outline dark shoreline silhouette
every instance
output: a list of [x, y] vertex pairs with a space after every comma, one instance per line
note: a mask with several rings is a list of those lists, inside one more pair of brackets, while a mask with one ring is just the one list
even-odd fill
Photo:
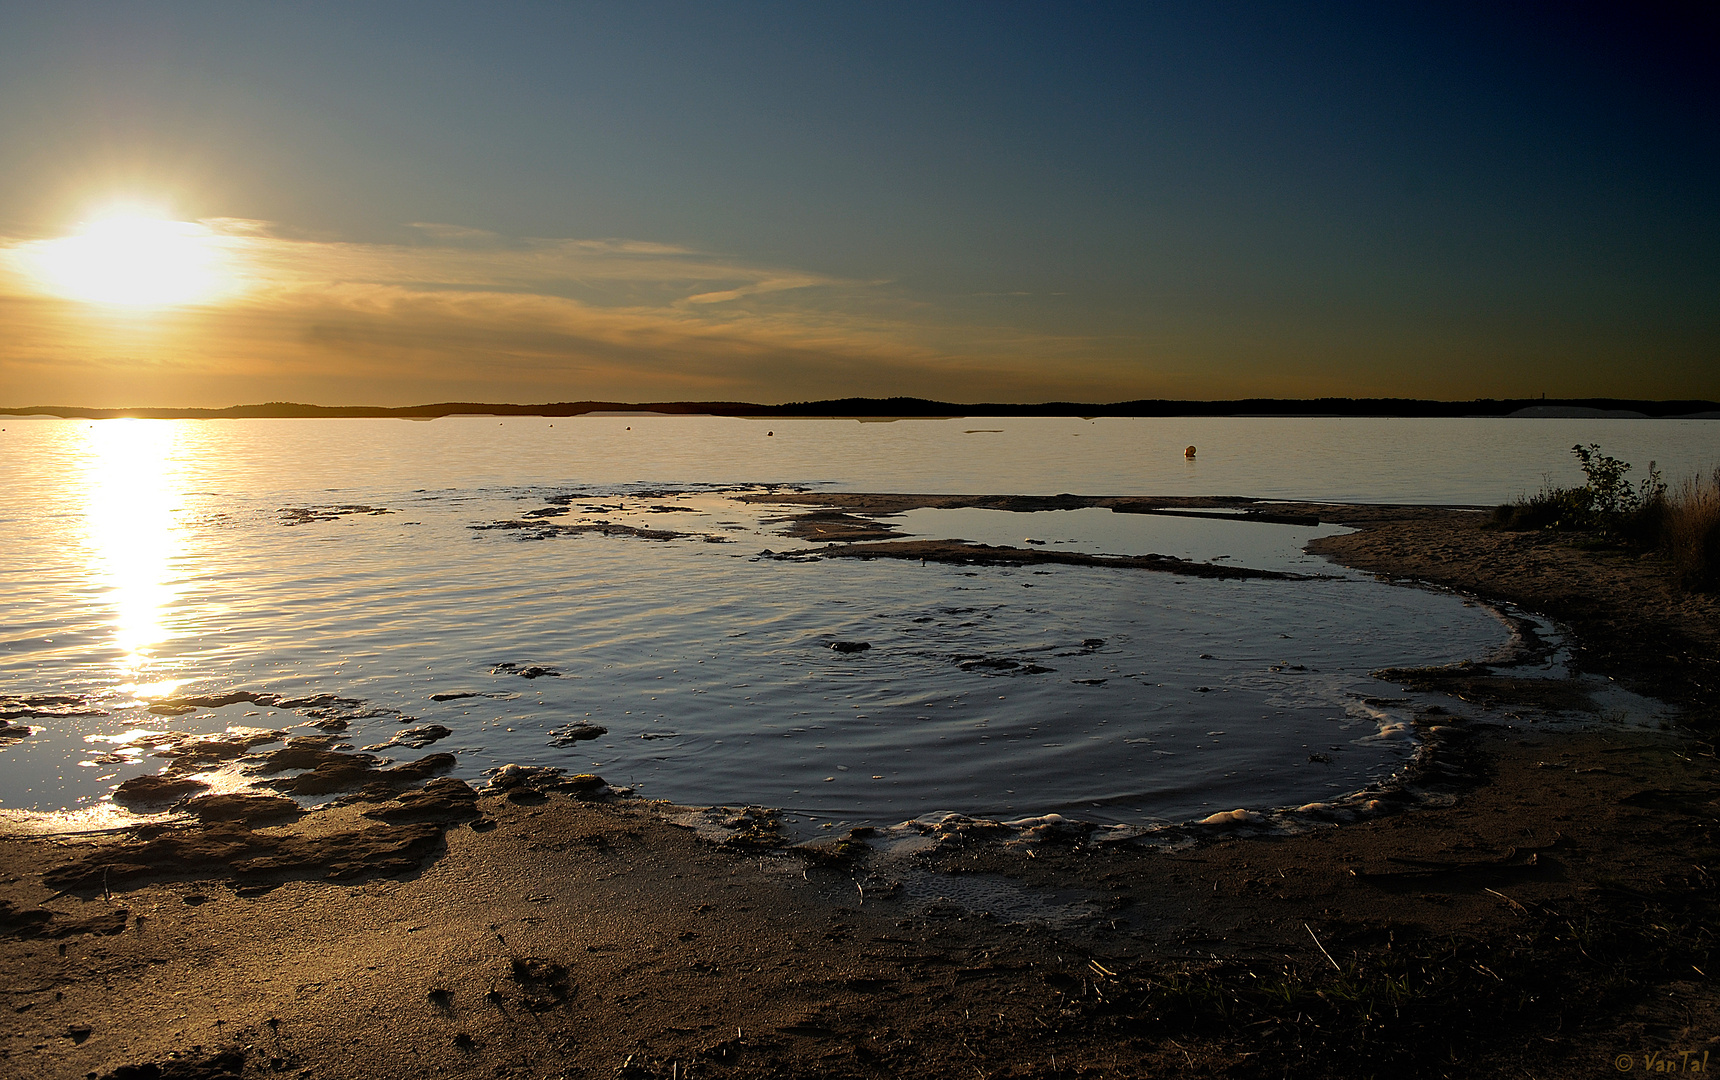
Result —
[[771, 405], [724, 401], [647, 402], [581, 401], [534, 404], [447, 402], [411, 406], [323, 406], [282, 401], [222, 408], [90, 408], [75, 406], [38, 406], [0, 409], [0, 415], [75, 418], [233, 419], [242, 418], [396, 418], [429, 419], [455, 415], [570, 417], [595, 413], [639, 413], [752, 417], [887, 418], [949, 418], [965, 416], [1195, 417], [1236, 416], [1436, 417], [1581, 416], [1672, 418], [1709, 414], [1706, 418], [1720, 418], [1720, 402], [1705, 400], [1648, 400], [1601, 398], [1522, 398], [1451, 401], [1399, 398], [1238, 399], [1214, 401], [1146, 399], [1112, 403], [1049, 402], [1033, 404], [1001, 403], [955, 403], [908, 397], [848, 398]]

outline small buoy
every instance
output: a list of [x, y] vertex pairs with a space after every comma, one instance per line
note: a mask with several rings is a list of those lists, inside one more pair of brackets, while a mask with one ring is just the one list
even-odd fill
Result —
[[1185, 450], [1185, 458], [1191, 460], [1196, 457], [1196, 446], [1190, 445]]
[[775, 433], [772, 431], [767, 431], [767, 437], [772, 437]]

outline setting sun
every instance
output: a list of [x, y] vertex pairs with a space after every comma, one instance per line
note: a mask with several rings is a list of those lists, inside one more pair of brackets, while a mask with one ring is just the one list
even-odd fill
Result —
[[70, 299], [134, 307], [154, 307], [203, 303], [228, 290], [233, 280], [216, 235], [205, 225], [134, 213], [115, 213], [85, 223], [76, 235], [35, 245], [33, 261], [41, 284], [55, 294]]

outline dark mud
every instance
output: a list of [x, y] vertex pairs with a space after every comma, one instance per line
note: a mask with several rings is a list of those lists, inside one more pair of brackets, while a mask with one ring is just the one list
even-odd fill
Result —
[[154, 826], [139, 830], [135, 838], [83, 855], [44, 872], [42, 883], [57, 890], [88, 895], [146, 879], [179, 878], [190, 880], [230, 879], [244, 886], [272, 888], [288, 880], [311, 877], [333, 880], [359, 880], [414, 870], [440, 845], [442, 828], [432, 823], [383, 826], [326, 832], [308, 837], [273, 830], [255, 829], [243, 821], [189, 826]]

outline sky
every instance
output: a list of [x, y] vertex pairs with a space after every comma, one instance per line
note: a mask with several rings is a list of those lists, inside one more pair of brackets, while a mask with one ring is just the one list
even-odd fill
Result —
[[0, 0], [0, 406], [207, 407], [280, 400], [330, 405], [597, 400], [785, 402], [898, 394], [976, 403], [1343, 396], [1720, 398], [1720, 21], [1698, 4], [906, 3], [18, 3]]

